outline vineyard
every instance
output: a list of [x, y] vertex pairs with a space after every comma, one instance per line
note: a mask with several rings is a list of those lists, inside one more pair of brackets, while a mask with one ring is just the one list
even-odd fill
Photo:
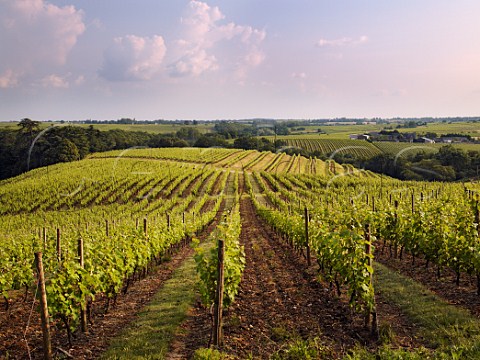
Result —
[[[39, 168], [0, 183], [0, 290], [3, 300], [0, 311], [0, 359], [45, 358], [45, 327], [48, 323], [51, 351], [56, 358], [213, 358], [212, 340], [225, 356], [236, 358], [292, 359], [299, 358], [391, 359], [456, 358], [476, 359], [480, 354], [480, 241], [480, 186], [476, 183], [407, 182], [387, 178], [328, 160], [236, 149], [151, 149], [143, 148], [94, 154], [85, 160]], [[149, 322], [150, 334], [166, 341], [162, 353], [137, 336], [119, 333], [119, 328], [135, 329], [136, 314], [150, 302], [165, 299], [167, 294], [152, 300], [187, 262], [180, 283], [194, 284], [184, 287], [191, 301], [172, 330], [156, 330], [156, 321]], [[324, 152], [353, 151], [362, 157], [381, 152], [374, 144], [358, 147], [356, 141], [336, 140], [321, 144], [303, 139], [290, 146], [305, 146]], [[402, 291], [411, 290], [402, 304]], [[156, 316], [156, 310], [147, 310], [148, 316]], [[166, 307], [176, 308], [177, 299]], [[135, 339], [139, 344], [121, 344]], [[409, 301], [418, 293], [419, 301]], [[390, 294], [397, 285], [397, 296]]]
[[[288, 147], [298, 148], [303, 149], [309, 152], [315, 152], [324, 156], [333, 158], [336, 154], [345, 155], [351, 155], [356, 158], [362, 158], [367, 159], [380, 154], [398, 155], [402, 157], [413, 156], [420, 152], [424, 152], [428, 153], [437, 152], [441, 147], [447, 145], [438, 143], [432, 144], [417, 143], [378, 141], [374, 142], [370, 142], [358, 140], [351, 140], [316, 138], [305, 136], [300, 137], [290, 136], [280, 138], [286, 142]], [[467, 151], [480, 151], [480, 145], [471, 143], [454, 143], [453, 147]]]
[[[375, 142], [374, 145], [379, 148], [382, 152], [393, 155], [402, 154], [399, 156], [410, 156], [422, 151], [427, 152], [437, 152], [444, 144], [437, 143], [433, 144], [406, 143], [384, 142]], [[480, 144], [457, 143], [459, 144], [451, 144], [456, 148], [461, 149], [465, 151], [480, 151]]]
[[302, 138], [285, 138], [285, 140], [289, 146], [297, 147], [312, 152], [318, 152], [326, 156], [333, 156], [336, 154], [351, 154], [357, 157], [369, 158], [382, 153], [383, 152], [370, 143], [365, 141], [347, 140], [314, 139]]

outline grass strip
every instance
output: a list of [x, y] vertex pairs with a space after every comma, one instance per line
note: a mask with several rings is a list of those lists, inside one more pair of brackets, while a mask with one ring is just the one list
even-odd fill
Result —
[[[170, 344], [179, 330], [179, 327], [185, 319], [188, 311], [194, 302], [197, 286], [197, 277], [194, 258], [189, 256], [173, 274], [172, 276], [157, 293], [152, 300], [138, 315], [136, 320], [117, 337], [113, 340], [109, 348], [101, 358], [107, 360], [134, 359], [164, 359], [168, 353]], [[199, 247], [207, 248], [213, 246], [213, 242], [207, 241], [202, 243]]]
[[404, 349], [398, 350], [389, 349], [387, 345], [379, 348], [375, 354], [370, 354], [364, 350], [360, 350], [349, 355], [346, 359], [480, 359], [480, 322], [467, 310], [448, 303], [420, 284], [413, 280], [387, 268], [376, 262], [375, 267], [375, 289], [388, 302], [395, 305], [419, 327], [419, 335], [435, 350], [431, 351], [424, 348], [408, 350]]
[[476, 318], [467, 310], [457, 306], [448, 303], [420, 284], [410, 278], [401, 275], [376, 262], [375, 267], [376, 274], [375, 281], [376, 290], [380, 292], [387, 301], [396, 305], [415, 323], [421, 326], [421, 336], [433, 347], [461, 345], [464, 340], [468, 340], [475, 336], [480, 336], [480, 324]]

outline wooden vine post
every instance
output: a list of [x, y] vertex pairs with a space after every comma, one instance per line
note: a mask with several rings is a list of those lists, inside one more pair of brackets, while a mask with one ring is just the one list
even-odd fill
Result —
[[60, 228], [57, 228], [56, 231], [56, 242], [57, 258], [59, 263], [61, 263], [61, 233]]
[[[81, 306], [80, 313], [80, 319], [81, 331], [86, 334], [88, 333], [87, 321], [87, 317], [86, 304], [82, 304]], [[83, 239], [81, 236], [78, 240], [78, 250], [79, 264], [82, 269], [84, 269], [84, 244]], [[82, 280], [80, 277], [79, 281], [81, 282]]]
[[[475, 203], [475, 209], [474, 214], [475, 217], [474, 221], [476, 224], [477, 233], [477, 237], [480, 238], [480, 212], [478, 199]], [[477, 271], [476, 275], [477, 279], [477, 295], [479, 295], [480, 297], [480, 272]]]
[[[394, 217], [395, 219], [395, 225], [397, 228], [398, 224], [398, 210], [399, 204], [397, 200], [396, 199], [394, 203], [395, 211]], [[395, 239], [394, 248], [394, 258], [397, 258], [398, 254], [398, 243], [397, 239]], [[400, 259], [402, 258], [400, 254]]]
[[50, 334], [49, 318], [47, 300], [44, 274], [42, 256], [42, 252], [36, 252], [35, 255], [35, 259], [37, 270], [40, 295], [40, 303], [41, 319], [42, 327], [43, 341], [44, 359], [49, 360], [53, 358], [52, 354], [52, 350]]
[[43, 227], [43, 245], [44, 251], [46, 251], [47, 245], [47, 232], [46, 227]]
[[[148, 244], [148, 220], [146, 216], [143, 220], [143, 229], [146, 243]], [[148, 272], [149, 265], [147, 260], [144, 269], [144, 273], [145, 277], [147, 276]]]
[[304, 210], [305, 218], [305, 233], [306, 245], [307, 261], [307, 265], [310, 266], [311, 266], [311, 256], [310, 252], [309, 235], [309, 213], [307, 208], [306, 206]]
[[413, 215], [415, 211], [415, 197], [414, 192], [412, 192], [411, 197], [411, 209]]
[[224, 252], [225, 254], [224, 241], [219, 239], [218, 244], [218, 259], [217, 272], [218, 276], [217, 281], [217, 286], [214, 307], [214, 317], [213, 340], [213, 345], [217, 347], [221, 346], [223, 341], [222, 322], [223, 299], [224, 285]]
[[[182, 213], [182, 217], [183, 229], [186, 234], [186, 221], [185, 212]], [[185, 240], [184, 238], [184, 243], [186, 244]]]
[[[371, 323], [371, 334], [377, 338], [379, 337], [378, 316], [377, 318], [376, 302], [375, 297], [373, 294], [372, 307], [367, 309], [365, 316], [365, 326], [368, 327]], [[366, 239], [365, 247], [365, 251], [367, 258], [367, 265], [371, 267], [372, 265], [372, 260], [371, 253], [372, 255], [371, 244], [371, 240], [370, 225], [366, 223], [365, 228], [365, 241]], [[370, 285], [373, 289], [373, 272], [370, 275]]]
[[109, 235], [109, 222], [107, 218], [105, 221], [105, 231], [107, 238]]
[[475, 221], [477, 229], [477, 231], [480, 231], [480, 214], [479, 203], [478, 199], [475, 203]]

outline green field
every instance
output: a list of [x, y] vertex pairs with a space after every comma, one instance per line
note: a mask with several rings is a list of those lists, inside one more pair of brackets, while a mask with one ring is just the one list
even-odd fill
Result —
[[[323, 137], [306, 136], [284, 136], [280, 138], [288, 144], [286, 145], [296, 148], [300, 148], [310, 152], [318, 152], [325, 156], [330, 156], [337, 153], [344, 154], [350, 154], [359, 157], [367, 158], [384, 153], [392, 155], [400, 154], [405, 157], [411, 155], [421, 152], [437, 152], [443, 146], [447, 146], [448, 144], [435, 143], [434, 144], [396, 142], [369, 142], [361, 140], [355, 140], [335, 139]], [[480, 151], [480, 144], [470, 143], [455, 143], [451, 146], [467, 151]]]
[[[211, 124], [186, 125], [182, 124], [137, 124], [133, 125], [125, 124], [94, 124], [93, 127], [100, 130], [105, 131], [117, 129], [128, 131], [141, 131], [149, 133], [153, 133], [157, 134], [164, 133], [174, 133], [183, 128], [193, 128], [197, 129], [200, 133], [207, 133], [213, 131], [213, 125]], [[79, 124], [76, 126], [87, 127], [91, 125], [85, 124]]]
[[[93, 128], [103, 131], [113, 130], [136, 131], [146, 132], [154, 134], [169, 133], [174, 133], [183, 128], [194, 128], [203, 133], [207, 133], [212, 131], [214, 125], [209, 123], [209, 124], [202, 123], [197, 125], [188, 125], [172, 123], [173, 124], [93, 124]], [[87, 128], [92, 125], [88, 124], [81, 124], [73, 122], [68, 123], [50, 122], [41, 122], [40, 128], [42, 129], [52, 125], [59, 126], [77, 126]], [[16, 130], [18, 129], [17, 122], [0, 122], [0, 129], [11, 129]]]
[[[404, 156], [408, 156], [422, 151], [427, 152], [436, 152], [443, 146], [447, 146], [448, 144], [435, 143], [435, 144], [410, 143], [394, 142], [374, 142], [373, 144], [384, 153], [395, 155], [399, 154], [401, 152]], [[455, 143], [450, 145], [455, 146], [453, 147], [467, 151], [480, 151], [480, 144], [460, 143]]]
[[[418, 134], [430, 132], [434, 132], [439, 136], [443, 134], [454, 133], [458, 133], [475, 137], [480, 137], [480, 123], [476, 122], [435, 122], [413, 128], [397, 128], [397, 123], [384, 124], [334, 125], [322, 125], [300, 126], [306, 130], [293, 130], [292, 134], [295, 138], [330, 139], [349, 139], [349, 134], [361, 134], [371, 132], [378, 132], [382, 130], [397, 130], [400, 132], [415, 132]], [[278, 139], [282, 139], [286, 136], [277, 136]], [[319, 133], [319, 128], [322, 133]]]

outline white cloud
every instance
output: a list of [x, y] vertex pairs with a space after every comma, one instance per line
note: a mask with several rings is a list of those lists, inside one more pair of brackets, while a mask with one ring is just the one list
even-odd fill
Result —
[[112, 46], [104, 53], [104, 64], [100, 71], [100, 75], [108, 80], [115, 81], [126, 81], [149, 80], [162, 70], [162, 64], [166, 51], [165, 42], [161, 36], [156, 35], [151, 38], [132, 35], [126, 35], [128, 36], [115, 38]]
[[259, 66], [265, 59], [265, 54], [257, 48], [253, 48], [245, 57], [245, 63], [253, 67]]
[[19, 75], [12, 70], [11, 69], [7, 69], [0, 77], [0, 88], [5, 88], [3, 89], [14, 87], [18, 85], [18, 79]]
[[15, 1], [0, 1], [0, 46], [2, 50], [0, 54], [0, 73], [16, 74], [17, 78], [11, 74], [7, 82], [4, 74], [2, 78], [2, 85], [13, 86], [20, 82], [19, 75], [41, 78], [66, 63], [69, 52], [75, 45], [79, 36], [86, 30], [83, 21], [83, 12], [72, 6], [59, 7], [42, 0], [17, 0]]
[[[185, 15], [181, 20], [183, 31], [183, 37], [175, 42], [175, 48], [173, 49], [172, 62], [169, 67], [171, 76], [179, 77], [184, 76], [198, 76], [205, 72], [218, 70], [222, 67], [227, 66], [229, 62], [237, 67], [236, 73], [246, 74], [247, 68], [259, 66], [265, 60], [265, 55], [260, 51], [259, 46], [266, 37], [266, 31], [255, 29], [250, 26], [238, 25], [232, 22], [225, 24], [219, 23], [226, 18], [218, 7], [212, 7], [201, 1], [191, 0]], [[234, 56], [235, 50], [219, 51], [220, 47], [229, 45], [242, 48], [241, 53]]]
[[206, 50], [200, 48], [196, 48], [191, 51], [189, 51], [180, 59], [170, 66], [170, 75], [174, 77], [180, 77], [188, 75], [198, 76], [204, 72], [209, 71], [213, 71], [218, 69], [218, 65], [217, 60], [215, 56], [207, 54]]
[[294, 79], [306, 79], [307, 77], [306, 73], [304, 72], [297, 73], [295, 72], [291, 74], [291, 77]]
[[76, 86], [83, 85], [86, 81], [85, 76], [81, 75], [79, 75], [75, 80], [74, 82]]
[[52, 74], [43, 78], [40, 82], [41, 86], [45, 87], [46, 88], [64, 88], [64, 89], [69, 87], [69, 83], [66, 78], [59, 75], [53, 74]]
[[363, 35], [358, 38], [342, 37], [343, 38], [333, 39], [325, 39], [323, 38], [316, 42], [316, 46], [321, 47], [341, 47], [345, 46], [358, 45], [366, 43], [369, 41], [368, 37], [364, 35]]

